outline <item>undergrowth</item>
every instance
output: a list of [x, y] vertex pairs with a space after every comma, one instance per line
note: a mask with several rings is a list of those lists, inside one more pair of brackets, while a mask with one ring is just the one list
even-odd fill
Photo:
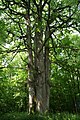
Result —
[[58, 113], [54, 114], [50, 113], [52, 114], [40, 115], [38, 114], [34, 115], [30, 115], [24, 112], [19, 113], [15, 112], [17, 113], [6, 113], [0, 116], [0, 120], [80, 120], [80, 115], [79, 114], [75, 114], [63, 113]]

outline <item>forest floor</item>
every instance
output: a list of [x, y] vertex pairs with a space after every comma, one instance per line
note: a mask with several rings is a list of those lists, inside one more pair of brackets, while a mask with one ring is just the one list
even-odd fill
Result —
[[57, 113], [53, 114], [51, 113], [52, 114], [40, 115], [38, 114], [34, 115], [30, 115], [25, 112], [19, 112], [21, 113], [17, 112], [19, 113], [16, 112], [14, 113], [7, 113], [0, 115], [0, 120], [80, 120], [80, 114], [64, 113]]

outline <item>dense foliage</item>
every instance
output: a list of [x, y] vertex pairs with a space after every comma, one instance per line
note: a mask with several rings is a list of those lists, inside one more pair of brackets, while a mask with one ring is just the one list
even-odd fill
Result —
[[[75, 0], [69, 0], [71, 1], [65, 0], [51, 0], [51, 10], [52, 10], [50, 18], [48, 22], [52, 23], [50, 27], [52, 28], [50, 28], [52, 35], [49, 40], [49, 46], [50, 54], [49, 52], [50, 64], [50, 78], [51, 78], [49, 82], [50, 86], [50, 112], [61, 112], [66, 111], [76, 113], [80, 112], [80, 34], [79, 36], [80, 28], [80, 11], [78, 11], [77, 6], [78, 2]], [[25, 0], [21, 0], [21, 4], [19, 0], [1, 0], [0, 3], [0, 112], [3, 113], [17, 111], [19, 112], [24, 111], [28, 111], [28, 88], [27, 83], [28, 73], [28, 69], [26, 66], [28, 63], [27, 49], [28, 48], [24, 47], [25, 41], [26, 25], [25, 15], [24, 17], [26, 11], [22, 8], [25, 8], [25, 4], [26, 4]], [[32, 8], [33, 14], [31, 19], [32, 21], [32, 37], [34, 37], [34, 31], [39, 31], [39, 29], [40, 25], [35, 24], [35, 19], [37, 18], [36, 9], [35, 7]], [[44, 18], [42, 27], [44, 28], [45, 26], [47, 15], [47, 6], [46, 6], [43, 12], [43, 18]], [[55, 120], [60, 119], [61, 115], [60, 114], [53, 116]], [[70, 118], [76, 119], [76, 115], [71, 115]], [[64, 116], [65, 116], [67, 120], [67, 117], [64, 113], [62, 120], [64, 120]], [[26, 119], [25, 114], [23, 119], [21, 116], [21, 120], [22, 120]], [[52, 120], [52, 118], [48, 118], [48, 116], [47, 115], [47, 120]], [[40, 116], [40, 120], [42, 119], [46, 120], [46, 118], [41, 118]], [[36, 117], [32, 119], [36, 119], [39, 116], [34, 116]], [[31, 120], [29, 115], [27, 119]], [[16, 116], [14, 115], [10, 116], [7, 117], [9, 117]], [[69, 14], [68, 18], [67, 19], [67, 14]], [[16, 120], [20, 119], [18, 118], [14, 119]], [[8, 119], [12, 119], [14, 118], [8, 118]], [[38, 4], [39, 0], [37, 0]], [[2, 119], [5, 120], [5, 118]], [[31, 6], [33, 5], [32, 3]], [[37, 27], [34, 26], [36, 25]]]

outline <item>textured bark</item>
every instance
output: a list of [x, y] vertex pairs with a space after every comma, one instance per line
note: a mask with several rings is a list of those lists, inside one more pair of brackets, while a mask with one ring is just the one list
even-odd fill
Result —
[[[42, 5], [40, 2], [40, 8], [38, 10], [38, 16], [36, 20], [36, 24], [37, 23], [35, 26], [36, 28], [35, 32], [33, 45], [34, 47], [34, 51], [32, 50], [31, 35], [30, 21], [29, 10], [28, 11], [28, 23], [27, 27], [28, 45], [29, 46], [28, 53], [28, 59], [29, 57], [28, 64], [28, 68], [29, 76], [28, 74], [29, 88], [29, 112], [31, 113], [38, 112], [42, 113], [47, 111], [49, 108], [49, 84], [48, 86], [49, 82], [48, 83], [49, 79], [49, 53], [48, 44], [45, 46], [43, 46], [44, 41], [43, 36], [42, 19], [42, 10], [40, 9], [42, 9], [41, 5]], [[45, 33], [45, 40], [47, 37], [48, 31], [46, 32]]]
[[48, 81], [49, 75], [48, 66], [49, 68], [48, 60], [49, 58], [47, 57], [49, 57], [47, 53], [47, 49], [44, 47], [40, 53], [38, 53], [39, 51], [42, 47], [43, 43], [41, 43], [42, 36], [42, 32], [41, 35], [39, 32], [37, 35], [37, 39], [38, 43], [36, 44], [37, 46], [37, 52], [36, 50], [37, 54], [37, 57], [35, 62], [36, 64], [37, 70], [37, 74], [35, 75], [37, 75], [35, 79], [36, 81], [36, 109], [37, 111], [42, 113], [48, 110], [49, 106], [49, 88]]
[[[34, 64], [33, 62], [34, 69], [29, 67], [29, 112], [35, 112], [37, 111], [42, 113], [48, 110], [49, 108], [49, 84], [48, 86], [49, 81], [48, 83], [49, 77], [49, 60], [48, 49], [45, 47], [46, 48], [39, 53], [40, 48], [41, 50], [42, 44], [40, 39], [41, 37], [41, 35], [38, 35], [41, 33], [37, 33], [37, 36], [35, 38], [35, 49], [34, 60]], [[30, 60], [31, 58], [30, 62], [31, 64], [32, 57], [29, 56]], [[30, 72], [33, 71], [32, 73]]]
[[27, 14], [26, 18], [27, 30], [27, 34], [26, 32], [27, 36], [26, 34], [27, 38], [26, 40], [27, 44], [26, 44], [28, 48], [28, 80], [29, 94], [29, 112], [31, 112], [33, 107], [33, 103], [34, 89], [34, 85], [33, 80], [34, 82], [33, 71], [33, 60], [32, 47], [31, 35], [31, 31], [30, 18], [30, 0], [27, 2], [28, 8], [26, 10], [26, 14]]

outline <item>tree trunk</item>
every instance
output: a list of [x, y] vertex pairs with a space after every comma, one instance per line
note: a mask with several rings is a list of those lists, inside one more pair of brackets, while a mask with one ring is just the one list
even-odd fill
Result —
[[[29, 23], [27, 25], [27, 31], [28, 35], [27, 33], [28, 39], [28, 59], [29, 57], [28, 64], [28, 71], [29, 75], [28, 73], [29, 93], [29, 113], [33, 113], [37, 112], [42, 113], [46, 112], [49, 108], [49, 81], [48, 83], [49, 79], [49, 53], [48, 44], [43, 46], [44, 41], [45, 41], [43, 36], [42, 21], [42, 11], [43, 10], [39, 9], [38, 14], [38, 19], [37, 17], [36, 22], [37, 24], [35, 25], [36, 29], [34, 35], [35, 33], [34, 37], [33, 46], [32, 46], [31, 31], [30, 22], [30, 18], [29, 13], [30, 11], [26, 12], [28, 13], [28, 21]], [[46, 34], [48, 34], [48, 30], [45, 34], [45, 39], [47, 38]], [[40, 2], [40, 6], [42, 5]], [[33, 49], [34, 47], [34, 51]]]
[[[29, 55], [29, 59], [31, 59], [29, 62], [30, 62], [31, 65], [31, 61], [33, 64], [30, 66], [34, 66], [32, 67], [28, 67], [29, 69], [29, 111], [30, 113], [38, 111], [38, 112], [42, 113], [48, 110], [49, 108], [49, 87], [48, 82], [49, 84], [48, 80], [49, 82], [49, 59], [48, 50], [45, 46], [44, 51], [43, 48], [39, 54], [39, 52], [40, 48], [41, 50], [42, 44], [40, 39], [41, 37], [40, 33], [37, 33], [37, 36], [35, 38], [35, 50], [34, 57], [34, 61], [32, 62], [32, 57], [30, 56]], [[32, 74], [31, 72], [32, 70]]]
[[[49, 82], [49, 59], [48, 48], [46, 47], [42, 48], [43, 43], [41, 42], [42, 40], [42, 33], [37, 32], [36, 34], [35, 32], [35, 39], [34, 48], [35, 46], [34, 59], [32, 63], [31, 60], [32, 62], [32, 58], [29, 54], [30, 64], [33, 63], [31, 66], [34, 66], [30, 68], [29, 66], [29, 111], [30, 113], [38, 111], [38, 112], [42, 113], [48, 110], [49, 108], [49, 87], [48, 82], [49, 84], [48, 80]], [[29, 53], [30, 55], [30, 50]], [[32, 74], [31, 72], [32, 70]]]

